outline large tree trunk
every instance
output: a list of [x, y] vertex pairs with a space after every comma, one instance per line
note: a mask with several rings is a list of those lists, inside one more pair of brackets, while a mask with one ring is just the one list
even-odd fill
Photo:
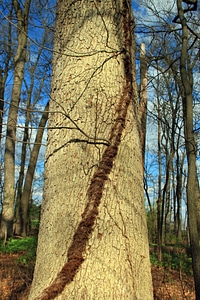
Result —
[[50, 107], [49, 132], [45, 170], [45, 186], [35, 272], [29, 299], [74, 299], [78, 300], [89, 299], [153, 299], [145, 212], [144, 208], [142, 155], [137, 118], [137, 92], [133, 56], [134, 43], [132, 34], [134, 23], [131, 11], [131, 1], [120, 0], [116, 1], [60, 1], [58, 3], [52, 90]]
[[181, 79], [183, 87], [183, 95], [182, 99], [183, 105], [184, 127], [185, 131], [185, 139], [188, 167], [187, 192], [187, 196], [188, 214], [189, 222], [190, 240], [192, 255], [194, 277], [195, 283], [196, 299], [200, 299], [200, 198], [199, 183], [197, 174], [196, 157], [196, 145], [193, 127], [193, 98], [192, 94], [193, 88], [193, 77], [191, 65], [190, 60], [188, 53], [188, 29], [182, 6], [182, 2], [178, 0], [177, 1], [178, 14], [182, 28], [182, 44], [180, 64], [180, 69]]
[[14, 189], [15, 181], [15, 151], [16, 131], [16, 127], [20, 97], [22, 82], [24, 74], [24, 66], [26, 59], [26, 46], [27, 42], [28, 22], [28, 17], [30, 5], [30, 0], [27, 0], [24, 5], [24, 10], [23, 12], [18, 1], [14, 0], [13, 5], [16, 13], [18, 24], [17, 22], [18, 30], [18, 45], [14, 61], [14, 81], [12, 91], [11, 101], [9, 111], [7, 123], [7, 130], [5, 147], [4, 164], [4, 198], [2, 214], [1, 227], [1, 234], [5, 236], [11, 236], [13, 231], [14, 205], [14, 197], [15, 193]]

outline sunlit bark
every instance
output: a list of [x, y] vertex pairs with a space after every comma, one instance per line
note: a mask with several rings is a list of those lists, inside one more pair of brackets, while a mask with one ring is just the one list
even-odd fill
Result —
[[131, 10], [131, 1], [58, 1], [57, 20], [51, 101], [50, 106], [49, 131], [45, 170], [45, 183], [35, 272], [29, 299], [74, 299], [79, 300], [100, 299], [153, 299], [145, 213], [143, 200], [143, 170], [141, 144], [137, 119], [137, 90], [135, 78], [134, 55], [134, 39], [133, 34], [134, 22]]

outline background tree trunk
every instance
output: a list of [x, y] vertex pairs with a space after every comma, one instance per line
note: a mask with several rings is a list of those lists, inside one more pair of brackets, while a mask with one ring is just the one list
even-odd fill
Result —
[[134, 41], [132, 35], [134, 24], [131, 9], [131, 1], [116, 1], [89, 1], [58, 1], [53, 78], [50, 107], [49, 134], [46, 157], [44, 194], [35, 272], [29, 299], [94, 299], [153, 299], [145, 212], [144, 208], [142, 152], [137, 119], [137, 91], [133, 58]]
[[[23, 135], [23, 140], [21, 154], [21, 158], [19, 176], [17, 183], [16, 199], [15, 204], [15, 215], [13, 227], [13, 234], [18, 235], [22, 234], [21, 233], [22, 222], [21, 213], [21, 201], [23, 186], [24, 182], [25, 166], [27, 153], [27, 149], [29, 138], [29, 127], [31, 116], [31, 90], [29, 90], [27, 102], [26, 106], [25, 119], [25, 125]], [[31, 83], [31, 87], [33, 87], [32, 82]]]
[[192, 67], [190, 62], [190, 58], [188, 54], [188, 29], [186, 20], [182, 6], [182, 0], [177, 0], [177, 4], [178, 14], [182, 28], [182, 45], [180, 63], [180, 71], [183, 90], [182, 100], [183, 104], [184, 127], [185, 133], [185, 138], [186, 150], [188, 165], [187, 193], [187, 198], [188, 214], [189, 222], [190, 242], [192, 254], [193, 268], [195, 284], [196, 299], [200, 299], [200, 198], [199, 183], [197, 174], [196, 157], [196, 143], [194, 134], [193, 117], [193, 98], [192, 94], [193, 88], [193, 80]]
[[163, 225], [162, 206], [162, 185], [161, 187], [162, 181], [162, 166], [161, 147], [161, 112], [159, 94], [157, 97], [158, 121], [157, 119], [158, 125], [158, 140], [157, 138], [158, 144], [158, 149], [157, 153], [158, 157], [158, 190], [157, 209], [157, 245], [158, 245], [157, 249], [158, 257], [158, 261], [161, 262], [162, 260], [162, 249], [163, 229]]
[[14, 0], [13, 4], [17, 18], [18, 34], [18, 44], [14, 61], [14, 81], [12, 91], [12, 96], [9, 111], [7, 125], [7, 129], [5, 149], [4, 160], [4, 197], [2, 213], [1, 228], [1, 235], [5, 235], [5, 240], [7, 236], [11, 236], [13, 231], [14, 207], [14, 200], [15, 192], [14, 188], [15, 182], [15, 151], [16, 131], [16, 127], [20, 97], [22, 82], [24, 74], [24, 66], [26, 59], [26, 46], [27, 42], [28, 22], [28, 17], [30, 5], [30, 0], [27, 0], [24, 5], [24, 10], [23, 12], [18, 1]]
[[28, 223], [29, 215], [28, 215], [31, 196], [32, 185], [36, 166], [37, 161], [42, 141], [43, 135], [48, 118], [49, 108], [49, 102], [48, 102], [45, 108], [40, 121], [36, 136], [34, 145], [32, 150], [28, 167], [26, 175], [22, 194], [21, 201], [21, 222], [22, 220], [21, 229], [21, 235], [25, 237], [26, 235], [27, 237], [28, 229]]
[[140, 102], [139, 117], [141, 124], [141, 140], [142, 146], [143, 160], [143, 164], [144, 166], [145, 156], [146, 136], [146, 130], [147, 110], [147, 94], [148, 74], [148, 70], [146, 54], [145, 43], [142, 43], [140, 47]]
[[[43, 47], [41, 47], [37, 54], [37, 58], [34, 64], [30, 68], [30, 83], [26, 83], [27, 93], [27, 99], [25, 117], [25, 123], [23, 135], [23, 141], [21, 151], [21, 158], [19, 176], [17, 187], [17, 192], [15, 210], [15, 218], [13, 228], [13, 234], [27, 236], [27, 226], [22, 225], [27, 223], [28, 211], [28, 202], [30, 201], [32, 185], [35, 169], [40, 148], [45, 125], [46, 125], [48, 114], [47, 110], [49, 105], [49, 101], [44, 111], [41, 120], [42, 126], [40, 123], [38, 130], [36, 138], [36, 144], [31, 152], [31, 156], [30, 161], [31, 167], [28, 166], [28, 170], [26, 176], [26, 178], [30, 176], [28, 183], [29, 186], [27, 188], [27, 179], [24, 183], [25, 171], [25, 165], [27, 161], [27, 147], [31, 145], [29, 144], [30, 138], [30, 132], [31, 120], [33, 117], [31, 113], [34, 108], [39, 100], [42, 90], [44, 86], [45, 76], [41, 79], [36, 96], [34, 92], [36, 70], [42, 53]], [[23, 196], [23, 202], [26, 202], [26, 197], [28, 197], [26, 207], [24, 209], [22, 206], [22, 194]], [[43, 41], [42, 45], [45, 45], [45, 32], [44, 34]], [[25, 221], [23, 219], [24, 213], [27, 209]], [[25, 196], [24, 198], [24, 190], [28, 189]], [[32, 163], [33, 156], [35, 161]], [[34, 151], [36, 153], [33, 155]], [[33, 149], [37, 149], [36, 151]], [[28, 54], [31, 55], [31, 53]]]
[[[5, 46], [6, 57], [4, 61], [4, 67], [2, 68], [0, 68], [0, 143], [1, 145], [2, 135], [3, 120], [4, 110], [4, 98], [5, 86], [8, 75], [9, 69], [9, 65], [12, 58], [11, 43], [11, 23], [9, 23], [6, 29], [6, 35], [8, 42], [8, 44], [3, 46]], [[12, 14], [10, 11], [10, 16], [11, 18]]]

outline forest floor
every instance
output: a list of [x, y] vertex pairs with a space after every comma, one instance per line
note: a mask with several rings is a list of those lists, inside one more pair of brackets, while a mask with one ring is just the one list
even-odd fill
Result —
[[[19, 263], [19, 254], [6, 254], [0, 253], [0, 300], [27, 300], [30, 287], [32, 279], [32, 269], [28, 266]], [[159, 300], [195, 300], [194, 285], [193, 278], [177, 271], [168, 269], [167, 268], [152, 266], [152, 273], [154, 289], [154, 299]]]

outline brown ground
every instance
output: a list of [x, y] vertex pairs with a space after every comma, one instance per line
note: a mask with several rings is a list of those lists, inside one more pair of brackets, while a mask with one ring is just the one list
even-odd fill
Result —
[[24, 266], [20, 264], [19, 263], [19, 255], [17, 254], [4, 254], [0, 253], [0, 300], [25, 300], [28, 298], [27, 296], [31, 282], [32, 278], [32, 273], [28, 266]]
[[[0, 300], [27, 300], [27, 297], [29, 290], [32, 278], [32, 273], [28, 266], [21, 266], [17, 263], [18, 255], [2, 254], [0, 252]], [[192, 278], [186, 275], [174, 270], [167, 270], [162, 267], [152, 267], [152, 271], [154, 290], [154, 299], [159, 300], [195, 300], [194, 287], [194, 283]]]
[[153, 266], [152, 268], [152, 272], [154, 291], [154, 299], [159, 300], [195, 300], [194, 285], [193, 277], [187, 275], [178, 271], [166, 269], [162, 267], [157, 267]]

